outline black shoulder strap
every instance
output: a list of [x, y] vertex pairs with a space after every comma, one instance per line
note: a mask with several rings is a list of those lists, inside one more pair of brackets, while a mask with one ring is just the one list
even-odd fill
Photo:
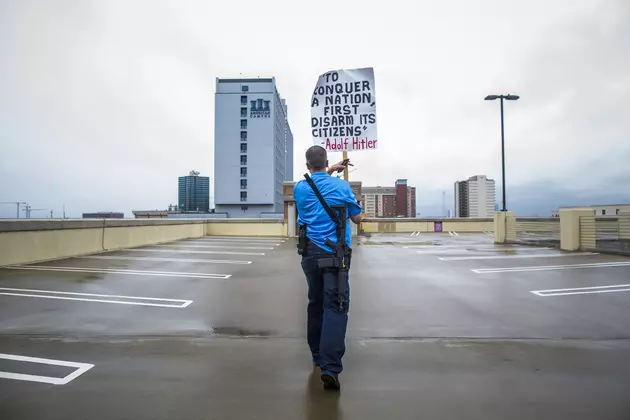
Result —
[[304, 176], [307, 182], [311, 187], [315, 193], [319, 200], [322, 205], [330, 217], [337, 227], [342, 226], [337, 215], [328, 205], [317, 188], [313, 181], [309, 175], [305, 173]]

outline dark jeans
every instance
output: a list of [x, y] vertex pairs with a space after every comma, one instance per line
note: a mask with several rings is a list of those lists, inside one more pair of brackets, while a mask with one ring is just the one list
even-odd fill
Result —
[[[307, 332], [307, 339], [314, 362], [320, 366], [321, 372], [337, 376], [343, 369], [341, 360], [345, 352], [345, 339], [347, 324], [350, 293], [348, 280], [346, 286], [345, 301], [340, 309], [337, 291], [337, 268], [319, 268], [317, 261], [319, 257], [330, 257], [331, 253], [324, 250], [309, 241], [307, 255], [303, 256], [301, 264], [308, 283]], [[350, 258], [346, 263], [349, 271], [350, 265]]]

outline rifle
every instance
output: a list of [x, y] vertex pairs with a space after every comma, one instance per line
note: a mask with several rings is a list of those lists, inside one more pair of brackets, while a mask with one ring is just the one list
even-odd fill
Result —
[[319, 268], [338, 268], [338, 278], [337, 291], [340, 311], [343, 309], [343, 305], [346, 301], [345, 297], [348, 274], [347, 262], [350, 255], [350, 250], [346, 242], [346, 232], [347, 210], [345, 205], [336, 205], [331, 206], [338, 211], [339, 215], [328, 205], [308, 174], [303, 174], [306, 180], [313, 190], [329, 216], [335, 224], [338, 242], [336, 244], [327, 237], [325, 244], [333, 250], [333, 256], [329, 258], [322, 258], [318, 259], [318, 264]]

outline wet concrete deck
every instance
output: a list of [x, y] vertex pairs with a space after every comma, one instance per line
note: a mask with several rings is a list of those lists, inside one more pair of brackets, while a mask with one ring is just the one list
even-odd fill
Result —
[[[64, 386], [0, 377], [0, 419], [215, 419], [375, 419], [450, 418], [485, 419], [627, 419], [630, 414], [630, 291], [622, 285], [630, 283], [630, 258], [600, 254], [564, 253], [551, 249], [493, 245], [489, 234], [374, 235], [355, 248], [351, 277], [351, 310], [341, 394], [325, 393], [317, 376], [313, 377], [305, 335], [306, 287], [293, 240], [245, 238], [204, 238], [0, 270], [0, 353], [94, 365]], [[0, 372], [62, 378], [75, 369], [0, 357]]]

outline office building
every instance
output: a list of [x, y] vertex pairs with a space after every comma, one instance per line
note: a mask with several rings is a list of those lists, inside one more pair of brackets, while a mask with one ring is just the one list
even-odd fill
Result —
[[180, 211], [189, 212], [208, 212], [210, 207], [209, 196], [210, 196], [209, 177], [198, 176], [200, 173], [195, 171], [191, 171], [188, 176], [179, 177], [178, 188], [178, 206]]
[[496, 196], [495, 191], [495, 181], [483, 175], [470, 177], [468, 180], [454, 182], [455, 211], [455, 217], [484, 218], [489, 218], [494, 217], [495, 200]]
[[409, 187], [406, 180], [397, 180], [394, 187], [362, 187], [361, 192], [361, 203], [367, 217], [381, 217], [385, 218], [390, 217], [416, 217], [416, 191], [415, 187]]
[[396, 217], [416, 217], [416, 191], [415, 187], [409, 187], [407, 184], [407, 179], [398, 179], [395, 184], [396, 194]]
[[280, 95], [276, 87], [275, 78], [262, 78], [258, 79], [217, 79], [215, 98], [215, 163], [214, 192], [215, 212], [225, 213], [230, 217], [257, 217], [269, 213], [283, 213], [283, 182], [293, 180], [293, 138], [288, 122], [288, 111], [286, 102]]
[[364, 212], [367, 217], [395, 217], [396, 213], [396, 192], [395, 187], [384, 187], [379, 186], [375, 187], [363, 187], [361, 199]]

